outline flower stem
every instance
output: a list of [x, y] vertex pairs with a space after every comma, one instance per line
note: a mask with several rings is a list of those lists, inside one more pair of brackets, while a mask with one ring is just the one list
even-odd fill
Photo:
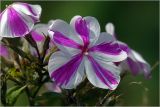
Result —
[[151, 70], [152, 71], [159, 65], [159, 61], [156, 61], [152, 67]]

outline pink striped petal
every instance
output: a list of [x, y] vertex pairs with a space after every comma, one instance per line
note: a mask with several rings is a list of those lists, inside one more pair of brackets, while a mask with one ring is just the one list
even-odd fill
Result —
[[89, 29], [88, 29], [86, 21], [80, 17], [76, 20], [75, 25], [75, 29], [78, 34], [79, 34], [83, 41], [85, 47], [87, 47], [89, 44]]
[[67, 55], [61, 52], [55, 52], [50, 58], [48, 66], [49, 73], [52, 80], [59, 86], [66, 89], [70, 89], [74, 88], [83, 80], [84, 74], [84, 67], [83, 58], [81, 54], [76, 55], [71, 57], [65, 56]]
[[123, 69], [121, 70], [130, 70], [133, 75], [144, 74], [145, 78], [150, 78], [151, 76], [151, 68], [150, 66], [144, 59], [140, 54], [135, 51], [131, 49], [130, 48], [128, 45], [122, 42], [119, 41], [117, 42], [120, 48], [128, 54], [128, 58], [124, 61], [120, 63], [121, 64], [117, 66], [119, 66]]
[[81, 39], [76, 35], [70, 25], [65, 22], [61, 20], [55, 20], [54, 22], [53, 20], [51, 27], [50, 25], [49, 33], [51, 37], [53, 37], [52, 39], [56, 46], [62, 51], [66, 53], [71, 55], [75, 55], [81, 52], [81, 50], [83, 43]]
[[35, 22], [39, 21], [39, 19], [41, 12], [41, 7], [38, 5], [31, 5], [24, 3], [15, 3], [13, 4], [8, 6], [0, 15], [0, 22], [1, 26], [0, 31], [2, 37], [7, 37], [11, 38], [16, 37], [20, 37], [24, 36], [30, 32], [33, 27]]
[[41, 10], [42, 11], [40, 6], [38, 5], [31, 5], [26, 3], [16, 2], [18, 3], [14, 3], [12, 6], [16, 11], [20, 13], [24, 13], [32, 18], [32, 20], [36, 22], [39, 21], [39, 18], [41, 14]]
[[150, 65], [146, 62], [140, 54], [133, 50], [131, 50], [131, 52], [128, 59], [127, 58], [127, 63], [129, 67], [129, 68], [131, 71], [133, 75], [142, 74], [144, 74], [145, 78], [149, 79], [151, 76], [151, 69]]
[[127, 53], [121, 49], [120, 48], [116, 41], [115, 41], [114, 37], [106, 33], [101, 33], [101, 34], [93, 47], [89, 48], [88, 50], [91, 55], [92, 56], [99, 59], [104, 60], [107, 62], [117, 62], [125, 60], [127, 57]]
[[54, 33], [53, 41], [54, 39], [55, 43], [65, 46], [78, 49], [82, 49], [82, 46], [71, 39], [68, 38], [61, 33], [56, 31]]
[[32, 38], [37, 42], [41, 42], [45, 40], [45, 39], [44, 35], [39, 33], [40, 32], [35, 31], [31, 31]]
[[80, 16], [74, 16], [71, 21], [70, 23], [72, 27], [81, 38], [83, 41], [85, 47], [89, 46], [90, 44], [90, 46], [94, 44], [97, 40], [99, 36], [100, 32], [100, 27], [98, 22], [97, 19], [96, 19], [93, 17], [88, 16], [83, 18]]
[[92, 84], [97, 87], [107, 89], [113, 90], [118, 86], [120, 79], [120, 75], [119, 77], [120, 72], [118, 68], [112, 64], [110, 63], [102, 62], [104, 61], [94, 59], [92, 56], [88, 56], [86, 60], [85, 61], [85, 65], [87, 77]]
[[48, 33], [49, 24], [36, 24], [33, 28], [31, 32], [31, 34], [33, 38], [36, 42], [41, 42], [45, 40], [44, 34], [45, 35], [46, 35], [47, 37]]

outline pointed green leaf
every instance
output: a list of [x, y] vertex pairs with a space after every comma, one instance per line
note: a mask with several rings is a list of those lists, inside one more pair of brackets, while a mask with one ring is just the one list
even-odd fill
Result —
[[11, 88], [7, 91], [7, 103], [10, 105], [14, 105], [19, 96], [23, 91], [26, 87], [26, 85], [22, 87], [15, 86]]

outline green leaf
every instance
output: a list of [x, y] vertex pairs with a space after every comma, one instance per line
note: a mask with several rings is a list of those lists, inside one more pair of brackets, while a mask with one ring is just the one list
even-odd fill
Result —
[[11, 87], [13, 88], [8, 89], [7, 94], [7, 101], [8, 105], [14, 105], [17, 100], [19, 96], [23, 91], [26, 87], [28, 85], [26, 85], [22, 87], [17, 86]]
[[60, 106], [64, 104], [62, 103], [64, 103], [62, 99], [62, 95], [54, 92], [47, 92], [45, 93], [44, 93], [40, 96], [36, 97], [35, 101], [36, 103], [36, 105], [41, 106]]

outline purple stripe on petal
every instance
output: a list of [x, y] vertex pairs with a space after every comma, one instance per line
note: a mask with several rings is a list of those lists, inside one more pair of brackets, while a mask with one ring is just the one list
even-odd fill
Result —
[[37, 13], [35, 13], [30, 5], [26, 3], [20, 3], [27, 8], [34, 16], [37, 16]]
[[127, 62], [130, 69], [133, 75], [137, 75], [138, 74], [140, 70], [140, 66], [138, 62], [133, 61], [131, 58], [127, 58]]
[[78, 49], [82, 49], [82, 46], [74, 41], [72, 39], [68, 38], [61, 33], [56, 31], [55, 33], [54, 31], [54, 35], [53, 38], [55, 42], [61, 45], [63, 45], [69, 47]]
[[[22, 3], [23, 6], [27, 8], [30, 12], [31, 14], [32, 12], [33, 16], [29, 15], [30, 18], [31, 16], [31, 19], [35, 22], [39, 21], [40, 20], [36, 18], [36, 17], [38, 14], [37, 13], [33, 11], [32, 7], [28, 4], [26, 3]], [[35, 17], [34, 17], [34, 16], [35, 16]]]
[[8, 8], [8, 23], [10, 27], [10, 29], [12, 33], [12, 35], [20, 36], [20, 37], [24, 35], [25, 33], [29, 31], [29, 29], [25, 22], [23, 21], [22, 16], [18, 13], [12, 8], [10, 8], [12, 7]]
[[114, 76], [109, 70], [105, 69], [101, 66], [100, 65], [97, 61], [95, 61], [93, 57], [89, 56], [88, 57], [89, 61], [91, 62], [92, 66], [94, 69], [94, 71], [99, 79], [111, 89], [113, 88], [109, 85], [112, 84], [118, 84], [118, 83], [115, 77]]
[[83, 56], [81, 54], [77, 54], [79, 55], [74, 56], [71, 60], [56, 70], [52, 72], [54, 73], [51, 74], [51, 78], [54, 78], [56, 84], [60, 85], [64, 85], [63, 84], [67, 85], [70, 80], [73, 75], [74, 77], [74, 75], [76, 72], [83, 58]]
[[134, 75], [134, 76], [138, 74], [143, 73], [146, 79], [152, 78], [151, 77], [150, 66], [148, 64], [142, 63], [138, 61], [134, 61], [130, 58], [127, 58], [127, 62], [132, 74]]
[[127, 52], [127, 54], [131, 52], [131, 49], [127, 46], [129, 45], [125, 44], [120, 43], [118, 44], [120, 48], [121, 49], [126, 52]]
[[98, 45], [94, 46], [89, 49], [89, 51], [94, 52], [101, 52], [107, 54], [115, 55], [119, 55], [121, 51], [121, 50], [118, 45], [118, 44], [110, 42], [111, 43], [102, 43]]
[[84, 43], [84, 45], [88, 46], [89, 44], [89, 30], [87, 26], [87, 24], [85, 20], [81, 18], [78, 18], [75, 23], [75, 28], [77, 32], [81, 37]]
[[29, 16], [33, 21], [34, 23], [39, 22], [39, 19], [35, 18], [37, 17]]
[[44, 41], [45, 39], [44, 35], [37, 33], [39, 32], [33, 31], [32, 30], [31, 34], [34, 40], [38, 42]]

